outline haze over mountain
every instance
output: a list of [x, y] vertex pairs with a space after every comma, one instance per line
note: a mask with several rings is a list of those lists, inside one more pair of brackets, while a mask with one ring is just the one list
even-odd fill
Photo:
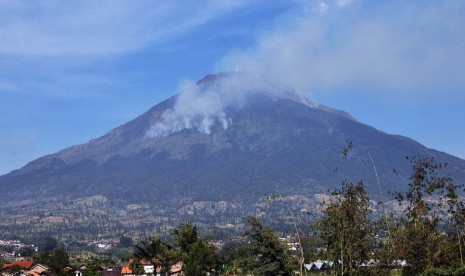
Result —
[[[277, 193], [287, 196], [305, 196], [311, 199], [316, 194], [327, 193], [328, 189], [338, 187], [344, 178], [354, 182], [364, 180], [372, 199], [377, 199], [377, 188], [372, 166], [366, 151], [373, 157], [384, 192], [401, 190], [405, 187], [411, 167], [405, 156], [434, 157], [437, 162], [448, 162], [447, 172], [461, 182], [465, 179], [465, 160], [428, 148], [406, 137], [390, 135], [359, 122], [346, 113], [314, 102], [298, 95], [293, 89], [248, 73], [230, 72], [214, 75], [209, 75], [195, 84], [187, 86], [180, 94], [165, 100], [133, 120], [112, 130], [101, 137], [34, 160], [24, 167], [0, 177], [0, 204], [5, 207], [20, 203], [29, 207], [17, 212], [41, 214], [39, 207], [46, 202], [69, 202], [97, 196], [104, 199], [105, 204], [125, 208], [131, 204], [148, 204], [152, 209], [163, 210], [164, 215], [176, 217], [188, 206], [201, 202], [208, 202], [238, 217], [252, 211], [264, 196]], [[341, 160], [341, 151], [349, 140], [353, 145], [347, 160]], [[70, 213], [62, 212], [63, 222]], [[196, 207], [189, 214], [196, 215]]]

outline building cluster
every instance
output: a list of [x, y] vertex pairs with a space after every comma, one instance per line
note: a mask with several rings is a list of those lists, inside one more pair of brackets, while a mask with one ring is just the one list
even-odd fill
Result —
[[[335, 262], [331, 261], [319, 260], [316, 261], [308, 264], [304, 264], [306, 271], [311, 272], [325, 272], [330, 271], [333, 267], [334, 269]], [[393, 269], [399, 269], [408, 266], [410, 266], [407, 262], [406, 260], [402, 260], [398, 259], [393, 261], [392, 264], [391, 264], [387, 266]], [[362, 268], [366, 268], [377, 265], [378, 263], [376, 260], [372, 259], [371, 260], [358, 264], [358, 267]], [[342, 261], [338, 260], [336, 264], [337, 265], [342, 265]]]
[[297, 239], [297, 237], [289, 236], [285, 236], [287, 237], [279, 237], [278, 240], [279, 242], [284, 244], [286, 245], [288, 250], [291, 251], [297, 251], [299, 248], [299, 242]]
[[0, 257], [8, 258], [21, 257], [21, 252], [20, 254], [21, 249], [28, 248], [28, 247], [34, 251], [38, 251], [37, 246], [36, 246], [32, 244], [29, 245], [24, 243], [19, 240], [0, 240]]
[[[141, 271], [137, 273], [130, 268], [134, 266], [133, 265], [134, 259], [130, 259], [127, 266], [120, 266], [104, 269], [102, 269], [101, 274], [103, 276], [146, 276], [150, 275], [159, 276], [162, 272], [160, 267], [155, 267], [151, 262], [144, 260], [139, 260], [141, 267]], [[172, 266], [171, 266], [169, 275], [176, 276], [183, 275], [182, 270], [182, 262], [179, 262]]]
[[118, 246], [119, 244], [119, 240], [108, 239], [106, 240], [95, 240], [88, 242], [88, 245], [91, 246], [96, 246], [94, 247], [98, 250], [104, 251], [105, 250], [110, 250], [110, 249]]
[[[1, 274], [5, 276], [50, 276], [54, 275], [49, 267], [45, 265], [39, 264], [35, 264], [34, 261], [15, 261], [14, 263], [10, 263], [4, 264], [1, 270]], [[75, 275], [77, 276], [83, 276], [82, 275]]]
[[[2, 266], [0, 270], [0, 275], [7, 276], [56, 276], [56, 273], [53, 272], [51, 268], [43, 264], [38, 264], [31, 260], [23, 261], [16, 261], [12, 263], [7, 263]], [[140, 261], [140, 265], [141, 271], [135, 272], [131, 269], [134, 259], [131, 259], [126, 266], [115, 266], [106, 268], [102, 267], [97, 267], [97, 272], [102, 276], [160, 276], [162, 271], [160, 267], [156, 267], [150, 262], [143, 260]], [[85, 265], [78, 266], [68, 265], [61, 270], [60, 275], [77, 276], [83, 276], [89, 268]], [[183, 275], [182, 270], [182, 263], [180, 262], [170, 267], [170, 275], [177, 276]]]

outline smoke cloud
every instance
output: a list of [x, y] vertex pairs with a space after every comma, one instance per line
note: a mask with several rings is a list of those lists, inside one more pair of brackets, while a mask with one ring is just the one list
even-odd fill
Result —
[[[226, 129], [233, 123], [227, 112], [227, 107], [244, 105], [248, 96], [260, 90], [295, 98], [302, 94], [307, 96], [325, 93], [335, 93], [350, 91], [363, 91], [373, 93], [390, 93], [420, 95], [439, 93], [460, 93], [465, 85], [465, 25], [465, 19], [460, 11], [465, 10], [465, 2], [439, 1], [398, 1], [380, 2], [349, 0], [302, 2], [300, 8], [279, 19], [279, 25], [263, 32], [257, 39], [256, 45], [248, 50], [233, 50], [218, 63], [217, 71], [244, 70], [248, 74], [237, 74], [234, 78], [228, 77], [209, 85], [190, 84], [184, 87], [174, 108], [165, 112], [160, 122], [151, 127], [147, 133], [146, 137], [163, 137], [183, 129], [193, 129], [209, 135], [213, 126], [218, 125]], [[301, 100], [312, 106], [317, 106], [314, 102]], [[281, 83], [291, 84], [294, 89], [281, 85]]]
[[252, 95], [259, 93], [264, 93], [274, 96], [292, 98], [313, 107], [314, 103], [298, 95], [292, 87], [266, 79], [263, 75], [260, 75], [249, 72], [228, 72], [216, 75], [212, 75], [207, 77], [198, 83], [191, 83], [185, 84], [177, 98], [174, 108], [166, 110], [163, 114], [160, 121], [150, 127], [146, 134], [146, 138], [151, 138], [164, 137], [184, 129], [192, 129], [209, 135], [214, 126], [218, 125], [226, 130], [233, 122], [228, 114], [227, 110], [231, 108], [239, 108], [246, 104], [248, 98]]
[[349, 91], [360, 90], [385, 93], [442, 93], [445, 88], [460, 94], [461, 88], [465, 86], [465, 39], [465, 18], [462, 12], [465, 8], [465, 1], [344, 1], [313, 1], [302, 5], [300, 10], [290, 13], [287, 17], [279, 18], [279, 25], [261, 34], [255, 46], [250, 49], [230, 52], [220, 63], [219, 70], [234, 68], [263, 72], [271, 79], [277, 79], [293, 85], [300, 91], [307, 93], [337, 93], [342, 90]]

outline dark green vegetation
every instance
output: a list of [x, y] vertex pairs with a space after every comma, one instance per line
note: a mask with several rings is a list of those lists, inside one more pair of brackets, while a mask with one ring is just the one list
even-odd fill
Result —
[[182, 268], [186, 276], [204, 275], [209, 272], [215, 269], [215, 266], [218, 262], [216, 258], [215, 248], [206, 237], [201, 237], [197, 231], [197, 227], [188, 221], [187, 223], [181, 225], [179, 229], [174, 229], [172, 233], [173, 241], [173, 245], [164, 242], [157, 236], [147, 242], [142, 242], [141, 245], [137, 245], [135, 255], [137, 257], [136, 262], [140, 260], [145, 260], [150, 262], [156, 267], [160, 267], [162, 273], [168, 273], [171, 267], [177, 263], [182, 261]]
[[169, 268], [178, 262], [182, 262], [183, 273], [187, 276], [197, 276], [204, 275], [208, 272], [225, 275], [244, 275], [248, 274], [257, 275], [291, 275], [297, 267], [293, 256], [288, 254], [286, 245], [279, 242], [276, 234], [269, 227], [264, 227], [258, 219], [250, 217], [246, 219], [247, 229], [243, 234], [244, 240], [228, 250], [221, 251], [212, 241], [199, 235], [196, 226], [188, 222], [173, 231], [171, 242], [164, 242], [157, 236], [136, 246], [136, 264], [141, 260], [147, 260], [155, 266], [160, 267], [162, 274], [168, 274]]
[[318, 231], [322, 244], [326, 246], [325, 251], [325, 259], [336, 262], [342, 260], [341, 264], [335, 266], [335, 270], [341, 274], [344, 272], [352, 274], [358, 270], [361, 263], [367, 263], [371, 258], [373, 237], [375, 233], [375, 229], [374, 224], [370, 221], [369, 216], [371, 212], [369, 208], [369, 198], [364, 189], [363, 183], [354, 184], [350, 183], [344, 183], [342, 188], [333, 192], [334, 197], [323, 212], [323, 217], [317, 223], [316, 228]]
[[58, 275], [62, 274], [62, 270], [65, 266], [69, 264], [69, 256], [67, 252], [62, 248], [56, 248], [49, 252], [43, 251], [36, 255], [34, 258], [35, 263], [38, 263], [43, 264], [48, 266], [54, 274]]

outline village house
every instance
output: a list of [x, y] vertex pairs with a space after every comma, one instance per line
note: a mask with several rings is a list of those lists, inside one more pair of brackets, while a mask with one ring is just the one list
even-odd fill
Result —
[[40, 264], [36, 264], [28, 271], [26, 273], [27, 276], [47, 276], [54, 275], [50, 272], [50, 268], [48, 266]]
[[14, 275], [22, 275], [27, 276], [26, 272], [30, 270], [33, 266], [34, 265], [34, 261], [16, 261], [16, 262], [9, 264], [4, 264], [1, 271], [3, 275], [7, 276]]
[[[131, 265], [134, 261], [134, 259], [130, 259], [129, 262], [128, 266], [123, 266], [121, 271], [121, 275], [128, 276], [146, 276], [148, 275], [161, 276], [161, 268], [157, 266], [154, 270], [154, 265], [149, 262], [150, 261], [145, 260], [141, 260], [139, 261], [143, 268], [144, 274], [136, 274], [130, 269]], [[183, 275], [182, 274], [182, 262], [177, 263], [171, 267], [170, 271], [170, 275], [177, 276]]]

